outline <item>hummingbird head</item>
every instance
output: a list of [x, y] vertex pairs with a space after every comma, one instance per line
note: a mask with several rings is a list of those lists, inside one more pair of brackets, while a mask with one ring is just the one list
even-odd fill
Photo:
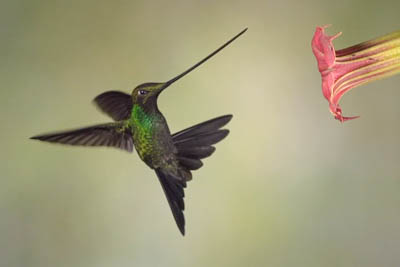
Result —
[[139, 104], [144, 104], [152, 102], [156, 102], [157, 98], [161, 91], [167, 87], [165, 83], [143, 83], [135, 88], [132, 93], [132, 98], [134, 103]]

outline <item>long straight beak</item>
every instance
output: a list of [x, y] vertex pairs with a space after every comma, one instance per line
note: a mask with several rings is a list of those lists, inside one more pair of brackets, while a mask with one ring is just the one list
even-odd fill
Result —
[[175, 82], [193, 70], [198, 67], [212, 57], [223, 49], [231, 43], [240, 36], [247, 31], [248, 28], [246, 28], [243, 30], [235, 36], [220, 47], [216, 50], [200, 61], [182, 73], [175, 77], [165, 83], [162, 89], [164, 89], [171, 85], [171, 84]]

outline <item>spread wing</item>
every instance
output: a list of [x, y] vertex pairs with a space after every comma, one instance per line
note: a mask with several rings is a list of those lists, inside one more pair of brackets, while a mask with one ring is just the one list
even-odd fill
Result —
[[33, 139], [55, 143], [83, 146], [105, 146], [114, 147], [125, 150], [129, 152], [133, 152], [133, 140], [132, 133], [128, 127], [124, 126], [122, 122], [118, 122], [112, 123], [103, 124], [72, 130], [66, 131], [34, 136], [30, 138]]
[[184, 202], [184, 188], [186, 188], [186, 182], [191, 179], [191, 175], [190, 171], [198, 169], [203, 165], [201, 159], [208, 157], [215, 151], [215, 147], [211, 146], [222, 140], [228, 135], [229, 131], [225, 129], [220, 129], [224, 126], [232, 119], [232, 115], [225, 115], [193, 126], [176, 133], [172, 135], [173, 142], [178, 150], [177, 157], [180, 164], [179, 174], [183, 176], [177, 177], [172, 174], [166, 169], [159, 168], [155, 170], [167, 199], [177, 225], [183, 236], [185, 233], [185, 220], [183, 212], [185, 207]]
[[229, 132], [227, 129], [220, 129], [224, 126], [232, 119], [232, 115], [225, 115], [204, 122], [183, 130], [172, 135], [172, 137], [174, 144], [178, 150], [177, 155], [181, 165], [188, 170], [196, 170], [203, 166], [201, 159], [208, 157], [215, 151], [215, 147], [213, 145], [225, 138]]
[[100, 110], [110, 116], [113, 120], [118, 121], [125, 120], [129, 118], [131, 114], [133, 104], [132, 103], [132, 99], [130, 95], [123, 92], [115, 91], [109, 91], [101, 94], [96, 97], [93, 101], [98, 106]]

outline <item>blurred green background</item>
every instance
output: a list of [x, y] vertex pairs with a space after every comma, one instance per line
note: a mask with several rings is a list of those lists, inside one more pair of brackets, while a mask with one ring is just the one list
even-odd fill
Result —
[[[315, 26], [332, 23], [327, 33], [344, 32], [335, 42], [336, 48], [343, 48], [400, 29], [400, 1], [327, 0], [311, 1], [55, 1], [2, 0], [0, 11], [0, 74], [1, 162], [0, 199], [0, 266], [14, 267], [121, 266], [333, 266], [400, 266], [400, 132], [399, 121], [400, 75], [357, 88], [343, 98], [342, 105], [345, 115], [361, 115], [360, 119], [342, 124], [332, 118], [321, 92], [319, 75], [310, 45]], [[249, 27], [248, 32], [217, 56], [164, 92], [159, 99], [159, 106], [166, 117], [173, 132], [219, 115], [231, 113], [235, 116], [228, 126], [232, 134], [217, 146], [217, 151], [194, 176], [186, 191], [186, 236], [181, 238], [156, 176], [136, 155], [113, 149], [69, 147], [30, 141], [29, 136], [49, 131], [66, 129], [111, 120], [95, 109], [91, 102], [96, 95], [111, 89], [129, 92], [139, 83], [166, 81], [205, 56], [245, 27]]]

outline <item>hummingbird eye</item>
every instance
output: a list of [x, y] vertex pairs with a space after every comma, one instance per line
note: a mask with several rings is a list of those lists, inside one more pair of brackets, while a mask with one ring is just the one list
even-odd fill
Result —
[[138, 93], [140, 95], [146, 95], [148, 92], [149, 91], [143, 90], [139, 90]]

